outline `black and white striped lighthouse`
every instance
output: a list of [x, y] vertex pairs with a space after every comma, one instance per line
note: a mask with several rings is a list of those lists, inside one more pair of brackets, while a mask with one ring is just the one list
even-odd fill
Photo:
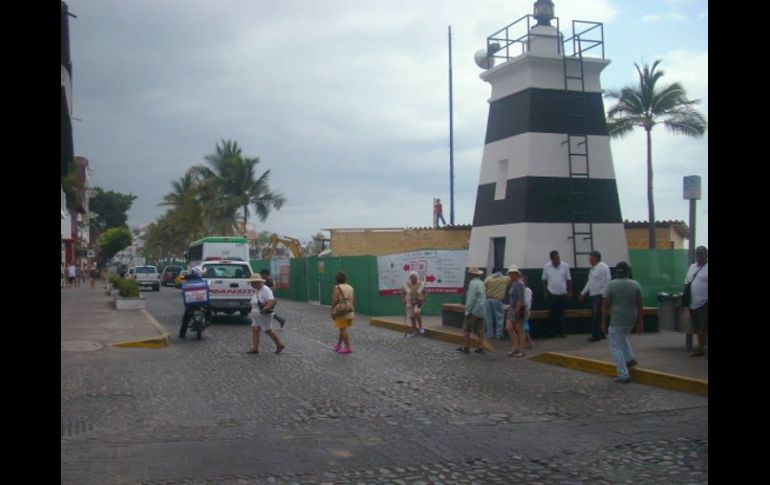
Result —
[[559, 20], [553, 14], [553, 2], [540, 0], [535, 3], [535, 14], [525, 16], [487, 38], [487, 48], [476, 53], [476, 63], [485, 70], [480, 77], [492, 86], [485, 143], [470, 242], [468, 266], [486, 268], [487, 272], [514, 264], [537, 275], [538, 287], [542, 268], [549, 260], [548, 253], [555, 249], [571, 268], [589, 268], [588, 253], [598, 249], [608, 265], [613, 266], [620, 260], [628, 261], [628, 253], [615, 178], [601, 91], [600, 73], [611, 61], [604, 59], [602, 23], [573, 21], [571, 26], [572, 36], [565, 39], [560, 32]]

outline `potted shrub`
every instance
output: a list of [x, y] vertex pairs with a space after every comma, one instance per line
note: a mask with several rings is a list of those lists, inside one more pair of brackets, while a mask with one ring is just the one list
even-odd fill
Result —
[[119, 282], [118, 291], [118, 295], [115, 299], [116, 310], [124, 310], [145, 309], [145, 300], [140, 295], [139, 289], [135, 281], [133, 280], [121, 278]]

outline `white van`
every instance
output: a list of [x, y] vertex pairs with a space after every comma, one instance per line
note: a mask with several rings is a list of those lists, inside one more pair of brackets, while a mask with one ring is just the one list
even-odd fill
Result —
[[250, 300], [255, 292], [249, 281], [252, 275], [251, 269], [248, 263], [242, 260], [215, 259], [215, 260], [203, 261], [200, 265], [203, 271], [202, 277], [209, 282], [210, 294], [210, 308], [212, 312], [220, 312], [233, 315], [237, 310], [243, 316], [248, 315], [251, 310]]

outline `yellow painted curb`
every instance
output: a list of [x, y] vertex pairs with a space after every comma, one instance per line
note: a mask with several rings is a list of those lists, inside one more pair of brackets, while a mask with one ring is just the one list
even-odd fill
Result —
[[[630, 376], [632, 381], [644, 384], [707, 396], [708, 396], [708, 381], [704, 380], [671, 374], [633, 366], [630, 370]], [[612, 363], [556, 352], [545, 352], [530, 359], [537, 362], [609, 376], [617, 376], [616, 366]]]
[[[449, 332], [423, 327], [425, 331], [424, 336], [439, 340], [463, 345], [463, 336]], [[373, 317], [370, 320], [370, 325], [376, 326], [404, 333], [410, 332], [412, 328], [411, 325], [407, 325], [389, 320]], [[494, 347], [489, 341], [484, 340], [484, 348], [489, 351], [495, 351]], [[479, 347], [477, 337], [470, 337], [470, 345], [474, 347]]]
[[128, 348], [133, 348], [137, 347], [146, 348], [162, 348], [170, 346], [170, 334], [150, 313], [143, 309], [140, 310], [160, 334], [162, 336], [135, 341], [129, 341], [110, 344], [111, 347]]

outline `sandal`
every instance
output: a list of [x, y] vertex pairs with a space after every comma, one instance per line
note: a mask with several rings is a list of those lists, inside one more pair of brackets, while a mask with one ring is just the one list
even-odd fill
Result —
[[285, 345], [278, 346], [274, 353], [279, 354], [280, 354], [283, 349], [285, 349]]
[[250, 350], [245, 353], [249, 354], [257, 354], [260, 352], [257, 350]]

